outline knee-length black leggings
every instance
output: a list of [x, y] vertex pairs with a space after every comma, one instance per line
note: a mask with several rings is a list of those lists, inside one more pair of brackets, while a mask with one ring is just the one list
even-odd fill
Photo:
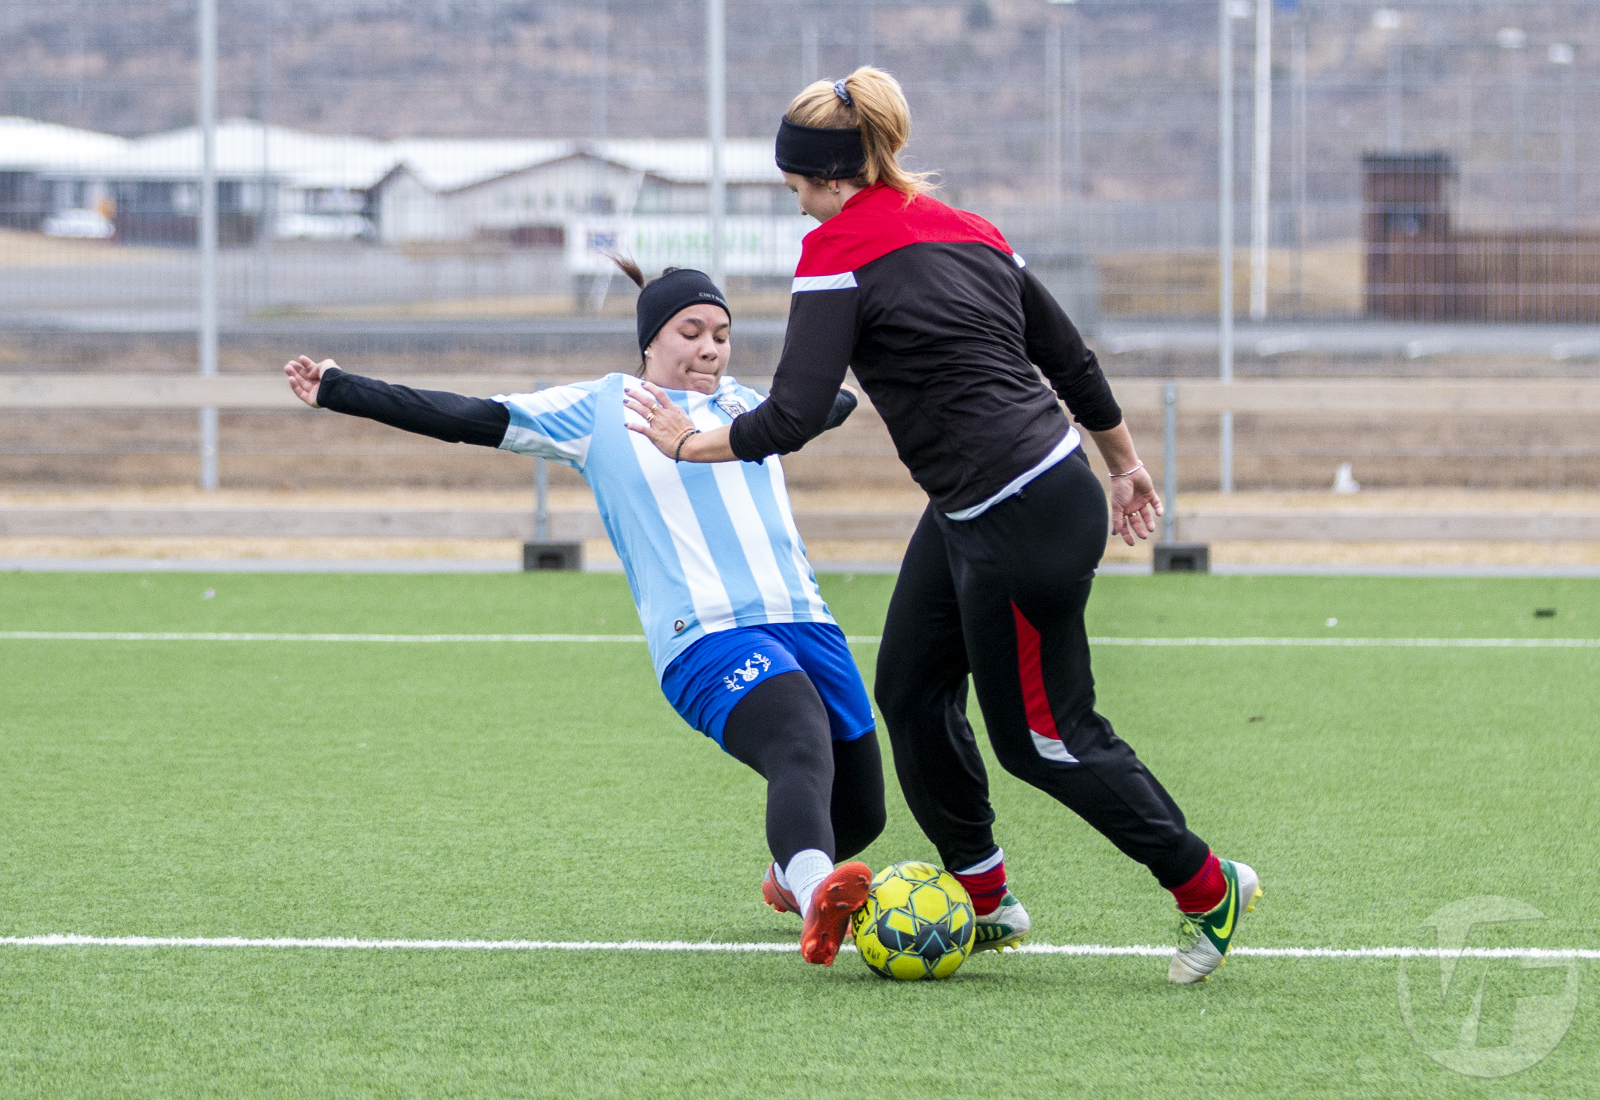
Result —
[[1078, 814], [1170, 888], [1184, 884], [1202, 868], [1210, 848], [1188, 828], [1179, 806], [1094, 706], [1095, 694], [1084, 615], [1094, 571], [1104, 551], [1108, 520], [1104, 492], [1080, 449], [1008, 498], [971, 520], [953, 521], [929, 507], [911, 540], [891, 602], [878, 659], [875, 694], [892, 747], [897, 775], [913, 814], [950, 869], [971, 866], [995, 851], [986, 771], [965, 713], [970, 673], [997, 758], [1006, 770], [1051, 795]]
[[882, 832], [886, 819], [881, 758], [874, 730], [852, 741], [833, 741], [827, 711], [814, 685], [804, 672], [793, 671], [768, 678], [733, 708], [725, 724], [723, 742], [728, 752], [767, 779], [766, 833], [773, 858], [784, 868], [796, 852], [816, 848], [835, 860], [847, 859], [863, 850]]

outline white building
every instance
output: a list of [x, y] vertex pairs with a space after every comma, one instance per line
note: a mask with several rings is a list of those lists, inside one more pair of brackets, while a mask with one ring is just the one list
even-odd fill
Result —
[[125, 138], [17, 117], [0, 117], [0, 226], [36, 230], [47, 215], [59, 209], [92, 207], [102, 196], [85, 181], [58, 192], [47, 177], [56, 172], [84, 172], [88, 166], [120, 153], [128, 144]]
[[[218, 184], [219, 236], [224, 244], [245, 243], [271, 224], [276, 237], [372, 237], [388, 243], [485, 241], [514, 246], [561, 246], [568, 219], [588, 215], [705, 213], [710, 150], [703, 140], [617, 140], [593, 143], [565, 139], [407, 139], [392, 141], [317, 134], [231, 118], [216, 127], [215, 162]], [[98, 203], [124, 239], [189, 243], [196, 238], [202, 148], [200, 131], [195, 126], [131, 140], [19, 119], [0, 119], [0, 197], [15, 193], [24, 228], [35, 228], [47, 214]], [[795, 206], [773, 161], [770, 140], [728, 141], [724, 157], [729, 215], [793, 214]]]
[[[569, 220], [588, 215], [705, 214], [708, 209], [709, 154], [706, 142], [695, 140], [622, 140], [593, 143], [559, 142], [541, 156], [523, 156], [514, 169], [469, 174], [461, 169], [462, 156], [488, 152], [483, 143], [463, 142], [453, 148], [416, 148], [414, 143], [395, 143], [403, 158], [373, 189], [380, 236], [390, 242], [496, 240], [517, 244], [562, 245]], [[769, 141], [730, 141], [724, 151], [728, 214], [770, 215], [795, 214], [796, 205], [773, 161]]]

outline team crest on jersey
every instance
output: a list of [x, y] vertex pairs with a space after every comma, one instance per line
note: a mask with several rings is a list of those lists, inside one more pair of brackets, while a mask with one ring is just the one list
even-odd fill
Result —
[[740, 399], [731, 395], [718, 396], [715, 402], [718, 407], [731, 417], [736, 417], [749, 411]]
[[751, 682], [770, 669], [772, 663], [770, 659], [757, 652], [751, 655], [741, 668], [735, 669], [732, 674], [724, 678], [725, 686], [731, 691], [744, 690], [744, 685]]
[[682, 619], [678, 619], [674, 621], [673, 627], [674, 633], [682, 632], [686, 627], [686, 622]]

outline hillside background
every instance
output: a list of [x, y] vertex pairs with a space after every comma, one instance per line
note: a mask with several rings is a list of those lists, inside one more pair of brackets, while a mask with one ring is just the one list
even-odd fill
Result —
[[[949, 193], [969, 204], [1045, 203], [1054, 199], [1051, 84], [1052, 22], [1060, 22], [1067, 71], [1060, 114], [1064, 136], [1073, 114], [1071, 43], [1076, 36], [1081, 153], [1074, 162], [1070, 134], [1063, 137], [1061, 174], [1067, 199], [1141, 202], [1214, 199], [1216, 6], [1208, 0], [1085, 0], [1075, 9], [1028, 0], [925, 3], [729, 0], [729, 134], [767, 135], [805, 75], [837, 76], [868, 59], [895, 72], [906, 85], [918, 121], [910, 158], [943, 172]], [[698, 0], [616, 0], [564, 3], [519, 0], [220, 0], [220, 111], [323, 132], [377, 136], [695, 136], [703, 131], [703, 4]], [[1404, 148], [1444, 148], [1462, 165], [1462, 197], [1487, 217], [1540, 221], [1558, 197], [1563, 101], [1575, 120], [1595, 117], [1600, 3], [1418, 1], [1403, 5], [1398, 27], [1383, 28], [1374, 3], [1306, 0], [1300, 15], [1280, 14], [1276, 31], [1275, 199], [1293, 198], [1296, 143], [1291, 42], [1293, 22], [1303, 20], [1306, 45], [1305, 201], [1348, 204], [1357, 198], [1359, 154], [1392, 143], [1396, 113]], [[189, 125], [194, 119], [194, 4], [185, 0], [10, 0], [0, 10], [0, 111], [130, 135]], [[1236, 21], [1241, 171], [1249, 164], [1251, 21]], [[1579, 178], [1578, 206], [1587, 218], [1600, 186], [1592, 127], [1570, 126]], [[1577, 44], [1574, 66], [1552, 65], [1546, 51], [1555, 43]], [[1503, 49], [1496, 35], [1508, 26], [1524, 32], [1525, 48]]]

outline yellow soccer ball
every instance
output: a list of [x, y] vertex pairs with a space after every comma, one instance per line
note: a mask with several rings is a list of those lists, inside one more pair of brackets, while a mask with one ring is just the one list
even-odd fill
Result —
[[971, 951], [975, 937], [975, 913], [966, 890], [952, 875], [925, 862], [908, 861], [894, 864], [875, 875], [865, 905], [852, 917], [852, 933], [860, 956], [873, 971], [883, 977], [903, 981], [946, 978], [955, 972]]

